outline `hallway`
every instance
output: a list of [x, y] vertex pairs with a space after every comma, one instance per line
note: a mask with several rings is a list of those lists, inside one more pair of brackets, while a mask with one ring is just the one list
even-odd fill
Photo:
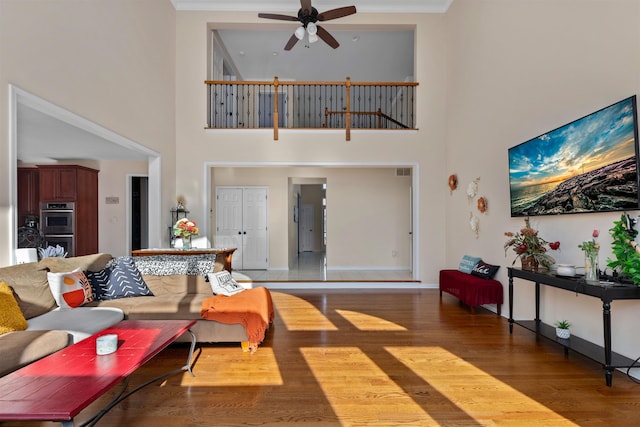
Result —
[[332, 270], [326, 266], [326, 252], [304, 252], [299, 254], [297, 261], [291, 269], [287, 270], [234, 270], [232, 274], [237, 281], [268, 282], [389, 282], [413, 282], [412, 272], [408, 270], [375, 269], [355, 270]]

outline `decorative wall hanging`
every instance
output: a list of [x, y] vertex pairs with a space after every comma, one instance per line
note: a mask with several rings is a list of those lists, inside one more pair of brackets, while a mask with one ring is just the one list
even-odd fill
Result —
[[458, 184], [457, 174], [451, 174], [449, 177], [448, 181], [448, 185], [450, 189], [450, 194], [452, 194], [455, 189], [456, 191]]
[[469, 199], [471, 199], [476, 196], [476, 195], [478, 191], [478, 182], [480, 179], [479, 177], [475, 179], [470, 183], [469, 184], [467, 188], [467, 195]]
[[477, 217], [471, 212], [470, 213], [470, 217], [469, 221], [471, 229], [474, 233], [476, 239], [479, 238], [479, 221]]
[[484, 213], [485, 213], [488, 207], [487, 204], [487, 200], [483, 197], [479, 197], [477, 201], [477, 208], [479, 212]]

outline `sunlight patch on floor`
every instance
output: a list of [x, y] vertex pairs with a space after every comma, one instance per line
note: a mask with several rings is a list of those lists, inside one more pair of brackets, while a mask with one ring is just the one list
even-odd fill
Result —
[[[206, 352], [197, 361], [193, 369], [195, 377], [191, 377], [188, 373], [183, 374], [181, 386], [203, 387], [210, 386], [264, 386], [283, 385], [283, 381], [273, 349], [269, 347], [259, 347], [256, 353], [243, 352], [239, 346], [228, 347], [216, 349], [216, 352]], [[207, 375], [198, 375], [201, 367], [203, 372], [207, 372]], [[219, 362], [224, 359], [224, 363]]]
[[536, 419], [536, 426], [574, 426], [577, 425], [541, 404], [455, 355], [439, 347], [385, 347], [386, 350], [459, 408], [482, 424], [497, 421], [505, 425], [519, 425], [531, 419]]
[[402, 326], [382, 318], [358, 312], [337, 309], [336, 312], [339, 314], [361, 331], [406, 331], [406, 328]]
[[[438, 425], [405, 391], [357, 347], [301, 348], [301, 352], [333, 409], [344, 425]], [[385, 402], [383, 404], [371, 405], [373, 401]]]
[[324, 314], [313, 305], [302, 298], [295, 296], [279, 292], [271, 292], [272, 297], [277, 315], [283, 322], [289, 331], [329, 331], [338, 329]]

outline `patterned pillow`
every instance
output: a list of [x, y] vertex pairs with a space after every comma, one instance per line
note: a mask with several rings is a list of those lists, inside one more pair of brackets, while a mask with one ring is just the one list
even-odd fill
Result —
[[47, 278], [51, 292], [59, 308], [68, 309], [76, 308], [84, 304], [94, 300], [93, 293], [90, 283], [86, 276], [80, 269], [69, 272], [57, 273], [47, 272]]
[[459, 266], [458, 270], [465, 273], [470, 274], [475, 266], [481, 259], [482, 258], [476, 257], [472, 257], [468, 255], [464, 255], [459, 265]]
[[211, 287], [213, 293], [218, 295], [222, 294], [223, 295], [230, 296], [245, 290], [245, 289], [234, 280], [229, 272], [225, 270], [220, 272], [210, 273], [207, 275], [207, 279], [209, 280]]
[[120, 257], [115, 264], [111, 263], [103, 270], [96, 272], [86, 272], [97, 300], [110, 300], [122, 298], [142, 296], [154, 296], [142, 278], [131, 257]]
[[471, 273], [473, 275], [480, 277], [484, 279], [493, 279], [499, 268], [499, 266], [492, 265], [484, 262], [480, 260], [473, 269]]
[[14, 331], [25, 330], [28, 325], [26, 320], [18, 305], [11, 288], [6, 282], [0, 282], [0, 334]]

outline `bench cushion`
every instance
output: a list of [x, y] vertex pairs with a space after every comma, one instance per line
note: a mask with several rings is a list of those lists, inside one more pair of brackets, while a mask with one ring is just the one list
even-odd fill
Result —
[[457, 270], [440, 270], [440, 290], [448, 293], [459, 298], [463, 303], [472, 307], [484, 304], [503, 304], [503, 289], [502, 285], [499, 281], [492, 279], [483, 279], [477, 276], [461, 272]]

